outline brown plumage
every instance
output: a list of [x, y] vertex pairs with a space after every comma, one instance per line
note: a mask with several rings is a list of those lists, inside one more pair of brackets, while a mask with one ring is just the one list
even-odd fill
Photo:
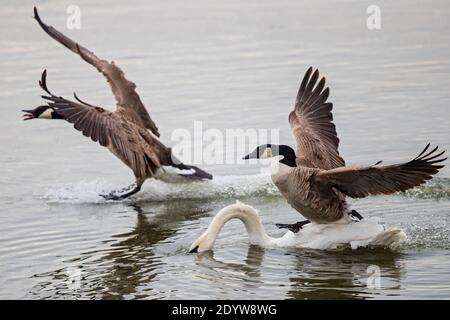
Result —
[[41, 79], [39, 83], [42, 89], [47, 92], [50, 96], [41, 96], [48, 101], [48, 105], [67, 121], [73, 124], [75, 129], [82, 132], [83, 136], [90, 137], [92, 141], [97, 142], [102, 146], [106, 147], [129, 167], [131, 168], [136, 178], [141, 180], [153, 176], [157, 168], [163, 165], [172, 165], [170, 149], [163, 145], [155, 135], [139, 125], [133, 122], [128, 120], [119, 113], [108, 111], [100, 107], [93, 106], [83, 102], [77, 98], [79, 102], [75, 102], [52, 94], [47, 87], [46, 80], [46, 70], [43, 71]]
[[[429, 151], [429, 143], [417, 157], [406, 163], [384, 166], [380, 166], [381, 161], [372, 166], [364, 167], [346, 167], [345, 162], [338, 152], [339, 141], [333, 121], [332, 110], [332, 103], [328, 102], [329, 89], [325, 87], [325, 78], [319, 79], [319, 72], [309, 67], [300, 86], [294, 109], [289, 115], [289, 120], [297, 145], [296, 155], [289, 146], [279, 146], [279, 152], [273, 151], [270, 144], [271, 152], [266, 152], [260, 148], [244, 158], [258, 158], [261, 154], [270, 156], [283, 155], [283, 159], [272, 168], [272, 179], [291, 206], [308, 219], [317, 223], [330, 223], [341, 219], [348, 212], [346, 197], [359, 198], [370, 195], [389, 194], [409, 189], [420, 185], [429, 180], [444, 166], [442, 162], [448, 158], [441, 158], [445, 151], [437, 152], [437, 147]], [[279, 225], [296, 231], [302, 225], [297, 224], [291, 225]]]
[[38, 14], [37, 8], [34, 6], [34, 17], [45, 32], [51, 37], [78, 55], [84, 60], [93, 66], [106, 77], [117, 103], [117, 108], [116, 112], [127, 120], [135, 123], [142, 127], [151, 130], [159, 138], [158, 129], [148, 113], [139, 96], [135, 90], [136, 86], [134, 83], [125, 78], [123, 71], [113, 62], [98, 58], [95, 54], [72, 40], [51, 26], [44, 23]]
[[49, 96], [42, 96], [48, 103], [47, 107], [41, 107], [27, 111], [26, 120], [38, 117], [46, 108], [50, 108], [56, 115], [52, 115], [52, 118], [63, 119], [73, 124], [74, 128], [82, 132], [84, 136], [89, 137], [94, 141], [107, 148], [129, 167], [133, 172], [136, 178], [136, 183], [130, 192], [120, 195], [110, 194], [106, 198], [115, 199], [124, 198], [138, 191], [145, 180], [154, 176], [158, 168], [162, 166], [171, 166], [181, 169], [191, 169], [195, 172], [189, 175], [181, 174], [182, 176], [194, 179], [212, 179], [211, 175], [194, 166], [185, 165], [175, 160], [171, 153], [171, 149], [165, 146], [158, 138], [160, 134], [157, 128], [135, 90], [136, 87], [134, 83], [126, 79], [121, 69], [111, 62], [99, 58], [92, 52], [70, 39], [54, 28], [44, 23], [39, 16], [35, 6], [34, 11], [35, 18], [44, 31], [54, 39], [78, 55], [84, 60], [95, 67], [106, 77], [117, 103], [117, 108], [115, 112], [108, 111], [103, 108], [89, 104], [80, 100], [75, 94], [76, 102], [52, 94], [48, 88], [46, 79], [47, 73], [45, 69], [41, 76], [40, 87], [47, 92]]
[[438, 146], [426, 153], [430, 145], [429, 143], [422, 152], [417, 157], [410, 161], [405, 163], [385, 166], [380, 166], [376, 165], [367, 167], [344, 167], [318, 172], [313, 178], [313, 182], [325, 188], [329, 187], [334, 188], [348, 196], [355, 198], [361, 198], [369, 195], [390, 194], [400, 191], [405, 191], [409, 189], [420, 185], [431, 179], [433, 175], [445, 166], [438, 164], [446, 159], [440, 158], [444, 153], [444, 151], [436, 153]]
[[345, 162], [340, 156], [338, 151], [339, 141], [337, 135], [335, 126], [332, 121], [333, 119], [332, 110], [333, 104], [327, 101], [329, 94], [329, 88], [324, 89], [325, 83], [325, 78], [322, 78], [316, 86], [319, 75], [318, 69], [312, 74], [312, 68], [309, 68], [306, 73], [301, 84], [296, 100], [294, 109], [289, 115], [289, 122], [296, 140], [297, 146], [296, 152], [298, 165], [326, 169], [330, 169], [345, 166]]

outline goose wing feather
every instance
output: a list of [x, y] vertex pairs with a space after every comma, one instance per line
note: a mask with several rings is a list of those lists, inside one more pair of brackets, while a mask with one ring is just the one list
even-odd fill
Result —
[[400, 191], [403, 191], [420, 185], [431, 179], [444, 165], [441, 163], [448, 158], [442, 158], [444, 151], [438, 152], [438, 146], [429, 152], [429, 143], [422, 152], [417, 157], [410, 161], [405, 163], [383, 166], [375, 165], [367, 167], [345, 167], [322, 171], [312, 177], [314, 183], [320, 185], [333, 187], [347, 195], [354, 198], [361, 198], [369, 195], [390, 194]]
[[313, 71], [311, 66], [305, 74], [299, 89], [295, 104], [294, 110], [289, 114], [289, 122], [296, 140], [297, 146], [296, 154], [297, 156], [297, 164], [314, 168], [326, 169], [326, 170], [345, 166], [345, 162], [338, 152], [339, 141], [333, 121], [332, 109], [333, 105], [327, 101], [329, 94], [329, 87], [325, 88], [325, 79], [323, 76], [318, 82], [319, 76], [318, 70]]
[[136, 87], [134, 83], [125, 78], [123, 71], [113, 62], [98, 58], [95, 54], [72, 40], [53, 27], [44, 23], [41, 19], [39, 15], [36, 7], [34, 7], [34, 17], [45, 32], [51, 37], [66, 47], [73, 52], [77, 54], [84, 60], [93, 66], [106, 77], [117, 103], [117, 113], [138, 125], [144, 128], [151, 130], [155, 135], [159, 137], [159, 133], [158, 129], [148, 113], [135, 89]]
[[75, 129], [82, 132], [83, 135], [98, 143], [102, 146], [109, 148], [114, 153], [127, 165], [132, 169], [136, 177], [144, 178], [153, 175], [156, 169], [162, 165], [166, 165], [171, 163], [171, 150], [162, 144], [157, 137], [147, 130], [131, 122], [125, 120], [115, 113], [108, 111], [103, 108], [69, 100], [62, 97], [55, 96], [48, 90], [46, 82], [46, 71], [44, 70], [41, 80], [38, 84], [50, 95], [42, 96], [47, 102], [50, 107], [67, 121], [73, 124]]

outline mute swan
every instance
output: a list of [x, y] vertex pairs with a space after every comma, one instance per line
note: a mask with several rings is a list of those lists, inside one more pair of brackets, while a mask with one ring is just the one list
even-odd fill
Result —
[[362, 198], [370, 195], [391, 194], [400, 191], [404, 191], [423, 184], [445, 166], [441, 163], [447, 159], [442, 157], [444, 151], [438, 152], [438, 146], [427, 152], [430, 144], [415, 158], [410, 161], [398, 164], [383, 166], [379, 165], [381, 161], [371, 166], [348, 166], [338, 152], [339, 140], [333, 120], [332, 110], [333, 104], [327, 101], [329, 94], [329, 88], [325, 86], [325, 77], [319, 78], [319, 71], [310, 67], [305, 73], [297, 95], [294, 108], [289, 115], [289, 122], [297, 144], [297, 151], [286, 145], [265, 144], [258, 147], [251, 153], [247, 155], [242, 159], [263, 158], [273, 158], [271, 169], [272, 180], [291, 206], [308, 220], [303, 221], [292, 224], [280, 224], [279, 227], [287, 228], [294, 232], [298, 232], [303, 226], [311, 221], [318, 223], [333, 223], [348, 215], [362, 219], [361, 215], [354, 210], [349, 212], [345, 197]]
[[41, 19], [35, 6], [34, 9], [34, 17], [45, 32], [51, 37], [78, 55], [104, 75], [107, 80], [116, 99], [117, 105], [116, 111], [112, 112], [100, 107], [83, 102], [75, 95], [76, 102], [52, 94], [47, 87], [46, 80], [47, 73], [45, 69], [38, 84], [49, 95], [41, 97], [46, 100], [47, 104], [31, 110], [24, 110], [24, 120], [39, 119], [62, 119], [74, 124], [74, 128], [109, 150], [133, 171], [135, 178], [135, 183], [117, 192], [112, 192], [106, 195], [100, 195], [109, 200], [117, 200], [126, 198], [140, 191], [142, 185], [147, 178], [154, 178], [164, 180], [168, 182], [212, 179], [212, 175], [195, 166], [182, 163], [172, 154], [172, 150], [159, 140], [160, 133], [141, 100], [135, 89], [135, 84], [127, 79], [121, 69], [115, 64], [99, 58], [92, 52], [72, 40], [51, 26], [47, 25]]
[[347, 217], [335, 223], [323, 224], [311, 223], [305, 226], [297, 233], [289, 231], [283, 236], [279, 238], [274, 238], [267, 235], [257, 210], [251, 206], [236, 201], [236, 203], [228, 206], [220, 210], [213, 219], [205, 232], [191, 244], [189, 251], [190, 253], [207, 251], [212, 249], [217, 238], [223, 226], [231, 219], [238, 219], [243, 222], [247, 231], [250, 244], [258, 245], [262, 247], [292, 247], [318, 249], [334, 249], [344, 245], [348, 245], [353, 249], [363, 246], [377, 246], [388, 247], [401, 241], [407, 237], [399, 227], [390, 227], [386, 229], [376, 218], [370, 218], [357, 222], [353, 222]]

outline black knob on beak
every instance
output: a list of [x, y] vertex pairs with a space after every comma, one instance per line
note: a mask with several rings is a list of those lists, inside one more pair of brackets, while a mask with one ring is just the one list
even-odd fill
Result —
[[198, 253], [198, 249], [199, 247], [197, 244], [197, 246], [190, 250], [189, 253]]

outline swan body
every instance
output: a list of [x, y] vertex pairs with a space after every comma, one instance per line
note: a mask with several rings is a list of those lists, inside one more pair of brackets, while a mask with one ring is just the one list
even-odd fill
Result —
[[289, 231], [280, 238], [271, 237], [267, 235], [258, 212], [254, 207], [238, 202], [221, 209], [213, 219], [205, 232], [196, 240], [192, 244], [190, 248], [190, 252], [201, 252], [211, 250], [223, 226], [231, 219], [238, 219], [243, 222], [248, 234], [250, 244], [257, 245], [267, 248], [280, 247], [287, 247], [320, 249], [324, 250], [329, 249], [335, 249], [344, 246], [349, 246], [353, 249], [360, 247], [368, 246], [389, 247], [405, 239], [406, 235], [399, 227], [393, 227], [385, 228], [377, 218], [369, 218], [358, 222], [354, 222], [346, 218], [341, 219], [335, 223], [321, 224], [313, 223], [306, 225], [297, 233]]

